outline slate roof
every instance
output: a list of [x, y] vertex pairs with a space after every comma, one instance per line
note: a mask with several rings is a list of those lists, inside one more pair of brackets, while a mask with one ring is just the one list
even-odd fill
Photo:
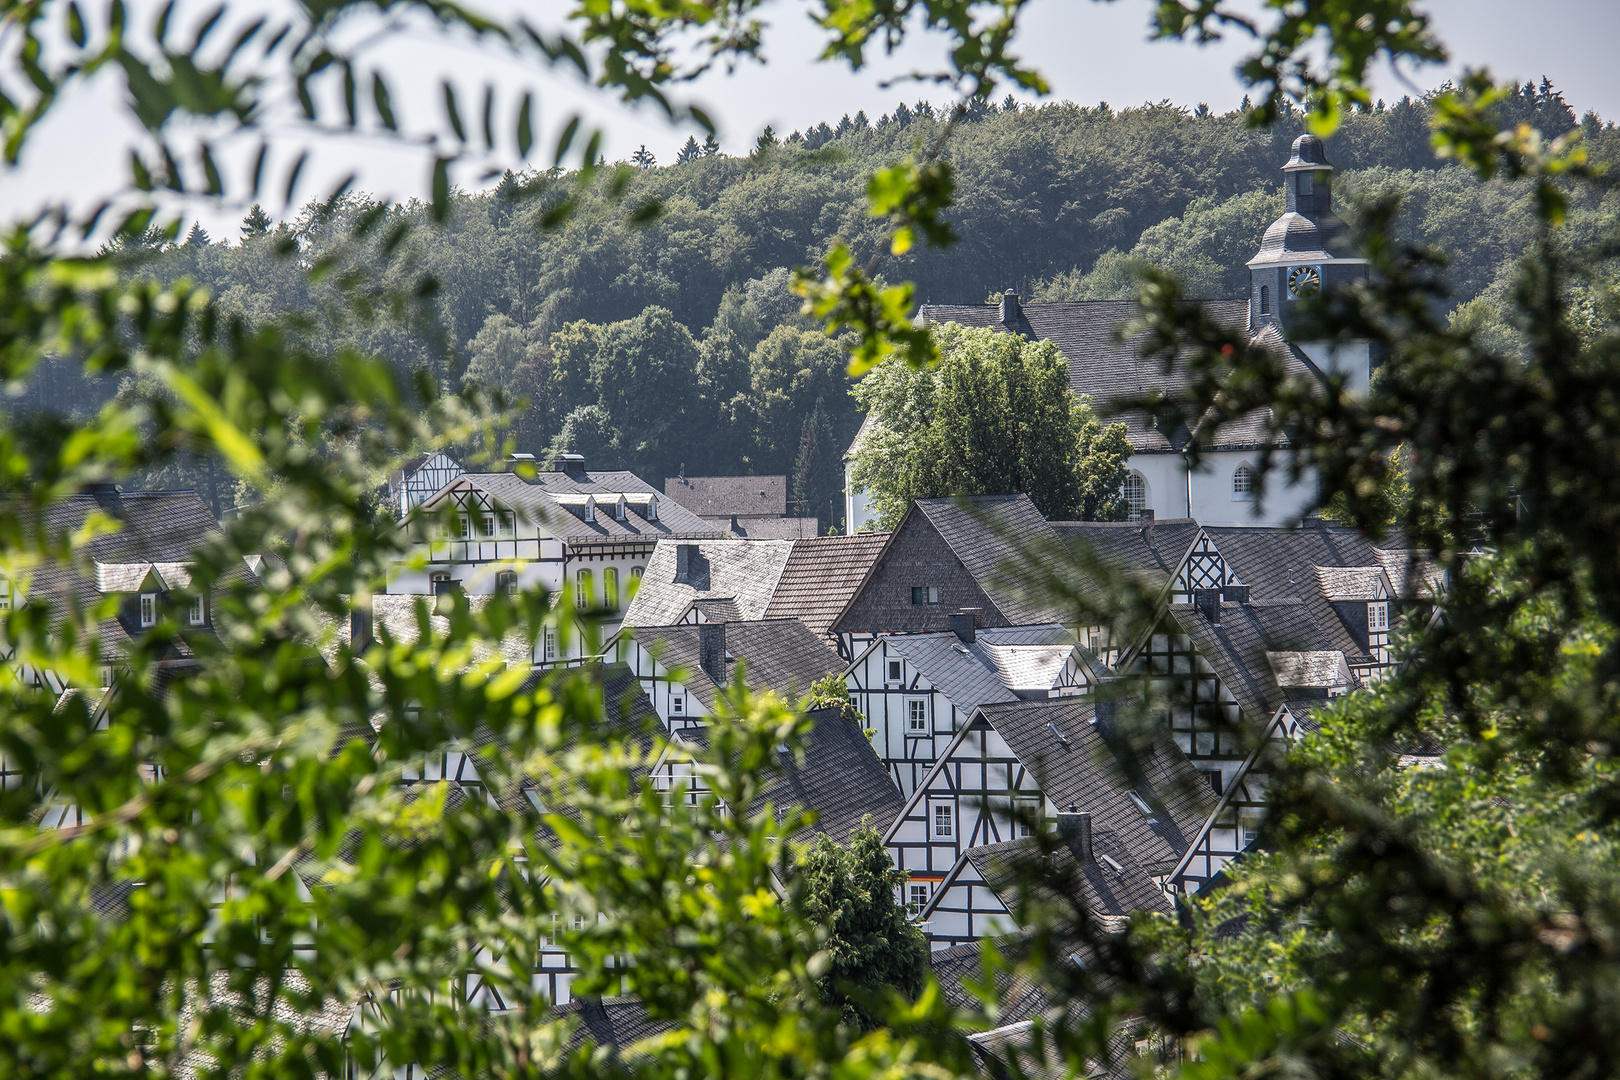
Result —
[[[968, 987], [968, 983], [980, 983], [984, 980], [982, 942], [974, 941], [930, 952], [929, 964], [946, 1002], [960, 1011], [974, 1011], [984, 1006]], [[1031, 1018], [1047, 1009], [1049, 1001], [1041, 986], [1001, 967], [995, 972], [994, 985], [1003, 1023], [1014, 1023]], [[995, 942], [1004, 957], [1019, 950], [1021, 943], [1015, 938], [1004, 938]]]
[[868, 573], [891, 534], [870, 532], [846, 536], [829, 536], [795, 541], [778, 579], [765, 618], [796, 618], [817, 634], [826, 634]]
[[1265, 653], [1278, 685], [1286, 691], [1290, 689], [1329, 689], [1349, 686], [1350, 675], [1343, 653], [1336, 651], [1273, 651]]
[[1043, 698], [1077, 644], [1073, 634], [1055, 623], [1021, 627], [990, 628], [977, 631], [974, 642], [966, 645], [952, 632], [885, 635], [870, 647], [885, 646], [890, 653], [902, 656], [957, 708], [969, 713], [981, 705], [1019, 700], [1018, 690], [1038, 693]]
[[[808, 691], [812, 682], [844, 667], [844, 663], [822, 638], [794, 619], [776, 619], [724, 623], [729, 679], [736, 660], [746, 661], [745, 684], [756, 693], [769, 689], [791, 702]], [[635, 628], [633, 636], [652, 651], [666, 669], [680, 668], [686, 672], [685, 684], [712, 713], [719, 687], [702, 669], [699, 662], [700, 626], [685, 624], [673, 626]]]
[[[1166, 732], [1155, 730], [1148, 736], [1134, 763], [1121, 751], [1118, 734], [1104, 702], [1104, 718], [1098, 722], [1097, 702], [1088, 696], [987, 705], [977, 713], [996, 729], [1022, 764], [1033, 773], [1047, 798], [1060, 809], [1071, 805], [1093, 815], [1094, 830], [1111, 832], [1138, 863], [1151, 874], [1170, 870], [1213, 809], [1216, 798]], [[1134, 790], [1151, 809], [1143, 815], [1128, 793]]]
[[[450, 627], [448, 616], [433, 614], [438, 598], [433, 595], [395, 593], [372, 595], [373, 633], [375, 640], [381, 640], [385, 629], [397, 642], [409, 645], [420, 640], [422, 627], [417, 614], [418, 602], [425, 608], [428, 628], [436, 637], [448, 634]], [[481, 641], [473, 653], [473, 664], [496, 658], [513, 667], [529, 667], [533, 665], [532, 645], [521, 627], [515, 627], [496, 646]], [[332, 619], [324, 613], [316, 613], [316, 619], [332, 631], [322, 643], [322, 651], [329, 661], [335, 658], [339, 647], [351, 643], [352, 623], [349, 619]], [[490, 602], [491, 596], [472, 594], [461, 597], [474, 612]]]
[[1378, 599], [1381, 594], [1380, 586], [1384, 584], [1385, 573], [1381, 564], [1367, 567], [1313, 567], [1322, 593], [1330, 601], [1370, 601]]
[[1279, 684], [1267, 653], [1340, 653], [1302, 600], [1258, 600], [1248, 604], [1222, 603], [1219, 627], [1191, 605], [1171, 605], [1166, 614], [1183, 630], [1252, 723], [1267, 724], [1287, 695]]
[[1011, 624], [1022, 625], [1047, 621], [1049, 613], [1026, 605], [1023, 600], [995, 587], [993, 579], [1000, 566], [1014, 558], [1016, 544], [1052, 534], [1051, 527], [1026, 494], [915, 500], [914, 510], [925, 515], [966, 568]]
[[578, 1023], [565, 1049], [570, 1054], [588, 1045], [612, 1049], [615, 1056], [622, 1050], [649, 1038], [676, 1030], [679, 1025], [672, 1021], [652, 1019], [640, 998], [626, 997], [589, 998], [577, 997], [562, 1005], [553, 1007], [547, 1014], [548, 1021], [577, 1017]]
[[681, 620], [694, 602], [731, 601], [733, 606], [730, 619], [755, 620], [763, 618], [793, 547], [790, 542], [723, 539], [710, 539], [687, 542], [696, 545], [701, 558], [688, 582], [676, 582], [677, 557], [680, 541], [659, 542], [649, 560], [636, 592], [624, 615], [623, 626], [671, 626]]
[[[629, 471], [589, 472], [583, 481], [565, 472], [542, 472], [531, 483], [512, 473], [463, 473], [422, 505], [430, 509], [458, 491], [474, 487], [571, 545], [652, 542], [665, 538], [713, 538], [721, 533], [682, 505], [659, 494], [648, 484]], [[599, 508], [594, 521], [586, 521], [582, 515], [585, 496], [595, 495], [607, 506], [608, 496], [631, 495], [630, 508], [624, 521], [617, 520], [610, 509]], [[634, 499], [637, 494], [658, 496], [656, 521], [645, 517], [646, 502]]]
[[1400, 597], [1410, 599], [1435, 600], [1442, 595], [1446, 582], [1446, 570], [1425, 554], [1414, 550], [1384, 547], [1376, 550], [1375, 554]]
[[[219, 525], [207, 504], [193, 491], [120, 492], [109, 488], [68, 495], [53, 502], [30, 522], [25, 509], [17, 507], [25, 529], [38, 528], [55, 543], [65, 542], [82, 528], [93, 513], [99, 512], [117, 520], [120, 528], [73, 545], [73, 555], [89, 564], [83, 571], [76, 565], [49, 562], [30, 569], [23, 594], [28, 603], [48, 606], [58, 624], [70, 607], [87, 608], [106, 595], [133, 592], [156, 570], [158, 588], [189, 589], [191, 578], [189, 567], [194, 551], [219, 533]], [[119, 617], [102, 621], [98, 626], [104, 659], [116, 658], [132, 642], [131, 631]], [[215, 583], [215, 593], [236, 586], [257, 586], [257, 579], [244, 561]], [[190, 655], [182, 640], [175, 639], [174, 655]], [[191, 632], [213, 633], [211, 628], [193, 628]]]
[[664, 491], [667, 496], [700, 517], [761, 516], [781, 518], [787, 513], [786, 475], [763, 476], [671, 477], [664, 479]]
[[813, 517], [738, 518], [734, 529], [730, 519], [713, 517], [704, 519], [716, 527], [740, 538], [755, 540], [792, 540], [818, 537], [820, 530], [819, 518]]
[[[1050, 883], [1032, 882], [1030, 897], [1040, 903], [1073, 904], [1078, 900], [1096, 917], [1113, 920], [1126, 918], [1138, 911], [1172, 912], [1167, 897], [1138, 862], [1131, 845], [1109, 830], [1093, 830], [1093, 860], [1082, 865], [1069, 845], [1059, 844], [1051, 855], [1050, 872], [1057, 880], [1072, 881], [1080, 889], [1080, 897], [1060, 895]], [[1040, 842], [1033, 836], [970, 849], [963, 854], [1009, 911], [1016, 910], [1021, 878], [1031, 870], [1031, 861], [1041, 854]], [[1118, 869], [1102, 861], [1106, 857], [1118, 865]]]
[[1051, 527], [1068, 543], [1085, 546], [1103, 563], [1114, 566], [1148, 584], [1162, 590], [1170, 584], [1175, 572], [1191, 549], [1201, 531], [1198, 523], [1190, 518], [1157, 520], [1150, 529], [1137, 522], [1051, 522]]
[[[1404, 582], [1407, 554], [1398, 535], [1386, 538], [1387, 548], [1378, 548], [1363, 532], [1353, 528], [1317, 523], [1298, 528], [1275, 528], [1248, 526], [1210, 526], [1206, 531], [1229, 566], [1250, 589], [1251, 596], [1260, 599], [1301, 598], [1323, 633], [1324, 648], [1339, 649], [1351, 663], [1371, 663], [1364, 646], [1342, 620], [1324, 586], [1324, 570], [1331, 588], [1352, 591], [1368, 589], [1372, 570], [1386, 570], [1386, 563], [1394, 562]], [[1366, 573], [1340, 574], [1336, 570], [1359, 567]]]
[[[809, 712], [813, 725], [804, 743], [802, 761], [787, 753], [778, 754], [778, 768], [764, 779], [759, 796], [747, 810], [748, 815], [761, 814], [768, 803], [779, 809], [796, 806], [815, 813], [815, 823], [790, 835], [790, 839], [807, 844], [823, 834], [843, 844], [869, 815], [873, 828], [883, 833], [903, 809], [904, 800], [861, 727], [842, 718], [836, 708]], [[707, 747], [710, 728], [704, 725], [680, 729], [670, 736], [671, 741]]]
[[[1134, 300], [1019, 304], [1024, 325], [1010, 328], [1002, 323], [999, 304], [963, 305], [923, 305], [918, 319], [936, 323], [951, 322], [970, 327], [989, 327], [1002, 332], [1016, 332], [1053, 342], [1068, 361], [1071, 387], [1076, 395], [1088, 395], [1101, 407], [1118, 398], [1156, 391], [1175, 392], [1185, 384], [1184, 366], [1179, 362], [1167, 373], [1159, 360], [1140, 355], [1138, 339], [1116, 345], [1114, 332], [1136, 314]], [[1260, 410], [1221, 426], [1211, 445], [1218, 448], [1248, 448], [1272, 443], [1276, 440], [1265, 430], [1266, 410]], [[1126, 424], [1129, 441], [1136, 453], [1169, 453], [1179, 449], [1152, 427], [1144, 413], [1130, 412], [1117, 417]], [[1229, 327], [1243, 330], [1248, 322], [1248, 301], [1244, 299], [1196, 301], [1211, 318]], [[1261, 333], [1255, 341], [1277, 348], [1291, 374], [1304, 375], [1310, 368], [1278, 336]]]

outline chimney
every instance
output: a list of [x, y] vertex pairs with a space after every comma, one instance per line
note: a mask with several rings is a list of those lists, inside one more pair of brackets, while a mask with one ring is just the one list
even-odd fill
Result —
[[573, 479], [581, 481], [586, 480], [585, 458], [580, 454], [559, 454], [556, 460], [558, 470], [564, 473]]
[[352, 604], [350, 618], [350, 652], [357, 655], [368, 649], [373, 640], [373, 614], [369, 599]]
[[1067, 843], [1079, 863], [1085, 865], [1094, 862], [1092, 838], [1092, 815], [1088, 812], [1079, 812], [1072, 803], [1068, 808], [1057, 815], [1057, 826], [1059, 834]]
[[963, 644], [973, 644], [976, 638], [975, 614], [970, 611], [959, 611], [948, 615], [949, 626]]
[[717, 685], [725, 685], [729, 679], [726, 664], [726, 639], [725, 624], [721, 622], [706, 622], [698, 625], [700, 666]]
[[691, 584], [694, 570], [700, 550], [697, 544], [679, 544], [676, 549], [676, 568], [675, 583]]
[[1198, 589], [1193, 591], [1193, 601], [1196, 609], [1208, 618], [1212, 626], [1217, 627], [1221, 626], [1221, 589]]
[[730, 527], [729, 531], [735, 536], [740, 535], [740, 529], [737, 515], [733, 513], [730, 517]]
[[1151, 509], [1144, 509], [1138, 512], [1138, 521], [1140, 525], [1140, 534], [1149, 547], [1153, 546], [1154, 541], [1155, 511]]
[[1012, 289], [1007, 289], [1001, 297], [999, 308], [999, 320], [1004, 326], [1011, 328], [1014, 322], [1018, 321], [1022, 315], [1020, 302], [1018, 297]]
[[1250, 591], [1248, 586], [1238, 585], [1227, 585], [1223, 591], [1223, 596], [1226, 601], [1248, 606], [1250, 600]]

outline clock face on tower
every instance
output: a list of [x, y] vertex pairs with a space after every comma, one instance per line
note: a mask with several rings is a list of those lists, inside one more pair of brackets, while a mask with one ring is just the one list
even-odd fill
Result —
[[1314, 266], [1297, 266], [1290, 271], [1287, 280], [1289, 292], [1295, 297], [1313, 294], [1318, 291], [1321, 285], [1321, 277], [1318, 268]]

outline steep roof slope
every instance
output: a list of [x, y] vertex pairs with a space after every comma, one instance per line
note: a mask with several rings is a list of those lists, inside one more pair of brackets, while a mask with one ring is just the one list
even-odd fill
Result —
[[[825, 640], [794, 619], [728, 622], [714, 629], [723, 629], [729, 683], [736, 661], [745, 662], [745, 685], [757, 692], [771, 690], [790, 701], [807, 692], [813, 682], [845, 666]], [[686, 685], [711, 712], [715, 707], [719, 686], [700, 663], [700, 635], [710, 627], [687, 624], [673, 626], [636, 628], [634, 638], [651, 650], [666, 669], [679, 668], [687, 672]]]
[[786, 514], [786, 475], [758, 476], [670, 477], [665, 479], [664, 491], [667, 496], [700, 517], [759, 516], [781, 517]]
[[[540, 472], [534, 481], [527, 481], [513, 473], [466, 473], [457, 477], [424, 504], [430, 508], [453, 492], [472, 487], [485, 493], [504, 506], [539, 524], [558, 538], [572, 544], [650, 541], [674, 537], [711, 538], [722, 534], [685, 507], [662, 496], [645, 481], [628, 471], [593, 472], [579, 478], [564, 472]], [[590, 522], [570, 508], [574, 496], [594, 495], [603, 500], [617, 494], [653, 496], [659, 501], [655, 520], [646, 518], [646, 501], [631, 500], [631, 510], [621, 522], [610, 511], [600, 510]]]
[[1296, 599], [1257, 601], [1247, 604], [1221, 603], [1219, 626], [1192, 605], [1171, 605], [1167, 615], [1178, 624], [1251, 721], [1265, 724], [1288, 695], [1278, 683], [1274, 665], [1267, 653], [1343, 653], [1336, 645], [1337, 635], [1325, 631], [1303, 600]]
[[798, 619], [817, 634], [826, 634], [871, 568], [889, 537], [888, 533], [869, 532], [846, 536], [829, 536], [795, 541], [784, 565], [764, 617]]
[[[684, 543], [662, 542], [654, 549], [622, 623], [626, 626], [667, 626], [678, 622], [695, 601], [733, 601], [732, 619], [755, 620], [763, 618], [794, 546], [792, 542], [712, 539]], [[677, 580], [678, 557], [681, 546], [695, 547], [698, 557], [684, 581]]]

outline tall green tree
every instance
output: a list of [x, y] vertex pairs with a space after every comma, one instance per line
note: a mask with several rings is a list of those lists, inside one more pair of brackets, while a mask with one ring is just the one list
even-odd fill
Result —
[[1027, 493], [1046, 517], [1054, 519], [1116, 520], [1125, 512], [1120, 496], [1130, 452], [1123, 424], [1102, 425], [1088, 403], [1071, 393], [1066, 360], [1051, 342], [1031, 342], [1016, 335], [946, 324], [934, 330], [942, 358], [936, 371], [918, 371], [898, 363], [882, 364], [857, 386], [854, 393], [873, 421], [855, 456], [853, 483], [868, 493], [881, 525], [893, 528], [913, 499], [957, 495]]
[[896, 897], [907, 876], [895, 869], [881, 837], [868, 817], [843, 847], [823, 833], [798, 864], [796, 886], [804, 891], [803, 911], [824, 932], [829, 961], [819, 983], [822, 1001], [841, 1012], [846, 1022], [868, 1029], [878, 1026], [885, 1012], [880, 1003], [885, 993], [897, 993], [914, 1000], [922, 990], [927, 969], [928, 945]]

